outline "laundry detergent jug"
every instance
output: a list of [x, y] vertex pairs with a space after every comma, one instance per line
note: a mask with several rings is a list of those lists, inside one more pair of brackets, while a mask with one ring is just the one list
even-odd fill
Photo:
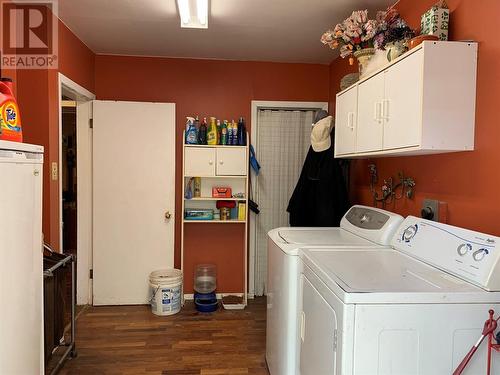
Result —
[[20, 114], [16, 100], [13, 93], [13, 81], [9, 78], [0, 78], [0, 140], [22, 142], [22, 131]]

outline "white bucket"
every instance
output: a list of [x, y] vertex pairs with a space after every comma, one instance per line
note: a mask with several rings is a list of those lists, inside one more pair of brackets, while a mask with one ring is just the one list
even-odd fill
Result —
[[153, 314], [163, 316], [175, 314], [179, 312], [181, 308], [182, 298], [182, 271], [175, 269], [167, 269], [152, 272], [149, 277], [150, 293], [150, 301]]

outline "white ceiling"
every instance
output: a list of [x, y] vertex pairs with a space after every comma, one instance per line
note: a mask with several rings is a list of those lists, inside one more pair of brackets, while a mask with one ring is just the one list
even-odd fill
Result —
[[181, 29], [175, 0], [59, 0], [59, 17], [76, 35], [97, 54], [110, 54], [202, 58], [238, 60], [323, 63], [329, 63], [337, 54], [319, 42], [322, 33], [332, 25], [344, 19], [355, 9], [369, 9], [374, 16], [374, 10], [387, 8], [395, 0], [210, 0], [209, 30], [191, 29]]

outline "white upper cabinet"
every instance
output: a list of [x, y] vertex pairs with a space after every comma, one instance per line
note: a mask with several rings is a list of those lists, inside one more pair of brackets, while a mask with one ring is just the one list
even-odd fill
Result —
[[337, 99], [337, 107], [338, 109], [335, 114], [335, 125], [336, 123], [335, 135], [336, 139], [342, 139], [342, 142], [335, 142], [339, 146], [336, 150], [337, 154], [341, 155], [354, 153], [356, 149], [356, 140], [357, 108], [357, 86], [355, 86], [340, 95]]
[[381, 117], [382, 111], [382, 103], [384, 96], [384, 73], [382, 72], [363, 82], [358, 87], [358, 115], [357, 152], [365, 152], [382, 150], [383, 144], [383, 122]]
[[394, 149], [408, 147], [419, 146], [421, 137], [422, 111], [422, 100], [423, 96], [422, 87], [423, 80], [422, 77], [423, 53], [414, 53], [400, 63], [395, 65], [384, 71], [385, 85], [385, 93], [381, 108], [381, 118], [384, 123], [383, 128], [383, 149]]
[[[427, 41], [397, 59], [388, 66], [365, 78], [337, 95], [337, 106], [335, 152], [336, 157], [362, 157], [428, 154], [461, 151], [469, 151], [474, 149], [475, 101], [476, 93], [477, 43], [459, 42], [431, 42]], [[347, 113], [352, 112], [352, 108], [357, 108], [353, 126], [356, 130], [350, 133], [346, 131], [344, 119]], [[351, 95], [347, 101], [345, 96], [357, 91], [357, 100]]]

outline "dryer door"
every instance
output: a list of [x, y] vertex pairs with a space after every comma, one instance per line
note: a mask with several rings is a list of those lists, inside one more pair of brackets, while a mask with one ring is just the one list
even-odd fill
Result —
[[303, 273], [301, 279], [302, 301], [302, 310], [300, 318], [300, 341], [301, 346], [300, 355], [300, 375], [332, 375], [336, 374], [337, 346], [338, 339], [337, 316], [335, 311]]

